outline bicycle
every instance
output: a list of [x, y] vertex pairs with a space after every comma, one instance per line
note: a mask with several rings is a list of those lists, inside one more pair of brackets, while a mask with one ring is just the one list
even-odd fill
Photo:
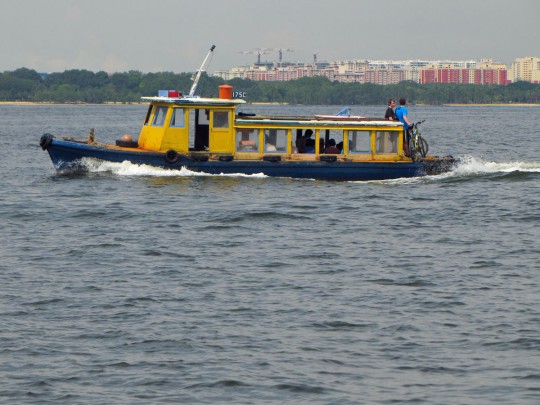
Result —
[[410, 138], [408, 143], [409, 147], [409, 152], [410, 156], [415, 162], [425, 158], [429, 150], [429, 146], [426, 140], [421, 136], [417, 126], [426, 121], [424, 120], [417, 122], [412, 124], [409, 130], [410, 132]]

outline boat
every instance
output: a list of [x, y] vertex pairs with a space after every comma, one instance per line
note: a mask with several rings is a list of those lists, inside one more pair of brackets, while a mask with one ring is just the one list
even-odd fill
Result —
[[291, 178], [351, 181], [395, 179], [439, 174], [452, 170], [456, 160], [450, 156], [441, 157], [418, 154], [405, 155], [403, 127], [400, 122], [374, 118], [344, 115], [282, 116], [266, 116], [239, 111], [246, 101], [240, 98], [233, 98], [233, 87], [226, 84], [219, 86], [218, 97], [206, 98], [195, 95], [196, 86], [208, 58], [214, 49], [213, 45], [198, 72], [191, 89], [187, 95], [175, 90], [159, 91], [157, 96], [142, 97], [142, 102], [149, 104], [137, 139], [125, 134], [112, 145], [96, 141], [96, 135], [92, 129], [83, 140], [46, 133], [40, 138], [40, 146], [47, 151], [57, 172], [87, 171], [89, 159], [121, 163], [127, 161], [137, 165], [146, 165], [168, 169], [183, 169], [211, 174], [258, 174]]

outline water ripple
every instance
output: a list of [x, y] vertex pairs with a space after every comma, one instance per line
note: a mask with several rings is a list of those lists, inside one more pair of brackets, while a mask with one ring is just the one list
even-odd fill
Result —
[[[256, 177], [198, 175], [184, 171], [156, 170], [126, 163], [105, 165], [94, 162], [87, 174], [56, 174], [34, 135], [44, 127], [76, 134], [94, 126], [102, 141], [114, 141], [117, 131], [137, 133], [141, 124], [131, 116], [145, 113], [147, 106], [31, 106], [14, 108], [0, 105], [0, 115], [14, 122], [0, 129], [7, 140], [2, 162], [0, 257], [0, 402], [11, 404], [36, 403], [125, 404], [389, 404], [536, 404], [540, 401], [538, 354], [540, 347], [539, 199], [538, 120], [530, 108], [460, 107], [414, 107], [414, 114], [426, 117], [426, 133], [431, 145], [463, 157], [454, 171], [434, 177], [370, 182], [324, 182]], [[513, 133], [513, 149], [506, 146], [508, 122], [519, 123], [520, 130]], [[380, 113], [380, 106], [363, 107], [367, 115]], [[249, 106], [254, 109], [282, 111], [279, 106]], [[311, 107], [287, 106], [301, 114]]]

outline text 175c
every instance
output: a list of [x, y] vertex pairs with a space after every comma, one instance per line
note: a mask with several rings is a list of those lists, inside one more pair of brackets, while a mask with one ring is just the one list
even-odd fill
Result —
[[233, 94], [233, 98], [245, 98], [246, 96], [246, 92], [238, 91], [234, 91]]

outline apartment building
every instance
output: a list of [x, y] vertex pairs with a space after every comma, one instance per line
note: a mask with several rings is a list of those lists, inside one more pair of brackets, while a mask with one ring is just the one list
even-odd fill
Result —
[[540, 57], [526, 57], [517, 59], [509, 70], [505, 64], [488, 59], [459, 61], [453, 60], [436, 61], [422, 60], [392, 61], [356, 60], [349, 60], [332, 62], [294, 63], [261, 63], [243, 67], [235, 67], [228, 71], [215, 72], [214, 76], [229, 80], [235, 78], [243, 78], [258, 81], [283, 81], [294, 80], [304, 77], [326, 77], [330, 80], [341, 82], [373, 83], [382, 85], [393, 84], [408, 80], [423, 84], [428, 83], [445, 83], [491, 85], [505, 85], [518, 80], [523, 80], [535, 83], [540, 83]]
[[522, 58], [517, 58], [512, 65], [509, 71], [510, 80], [513, 82], [520, 81], [525, 81], [535, 83], [540, 83], [540, 57], [524, 57]]
[[470, 61], [468, 62], [458, 62], [431, 64], [422, 68], [421, 71], [419, 83], [424, 84], [431, 83], [477, 84], [482, 85], [505, 85], [509, 83], [507, 76], [507, 66], [501, 63], [495, 62], [489, 59], [483, 59], [477, 62]]

